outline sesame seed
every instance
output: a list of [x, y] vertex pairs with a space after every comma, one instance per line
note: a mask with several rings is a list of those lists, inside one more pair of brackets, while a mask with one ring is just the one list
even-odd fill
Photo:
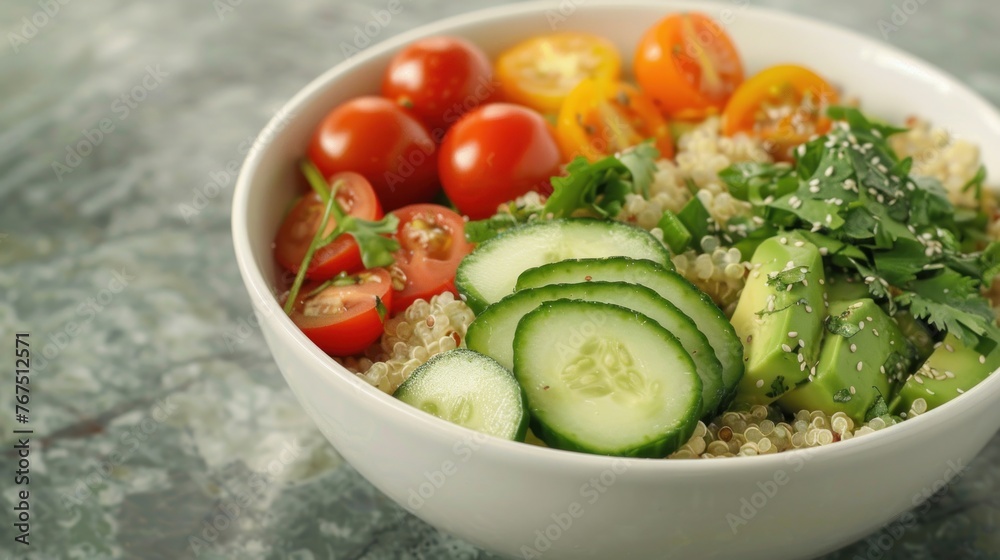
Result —
[[918, 384], [923, 384], [922, 377], [921, 375], [914, 375], [913, 378]]
[[796, 331], [790, 331], [789, 330], [788, 335], [791, 338], [795, 338], [798, 336], [798, 332]]
[[787, 244], [787, 237], [781, 237], [779, 240], [781, 244]]
[[818, 186], [820, 183], [819, 179], [813, 178], [815, 179], [810, 180], [808, 184], [811, 186]]
[[813, 310], [811, 306], [807, 305], [805, 307], [805, 311], [808, 313], [812, 313]]
[[803, 247], [805, 243], [802, 241], [798, 241], [793, 245], [796, 247]]
[[[828, 252], [829, 252], [827, 247], [820, 247], [819, 250], [821, 256], [827, 256]], [[822, 279], [821, 282], [822, 284]]]
[[[824, 285], [825, 284], [825, 280], [822, 278], [821, 277], [818, 281], [820, 285]], [[824, 296], [826, 296], [826, 292], [824, 292]]]
[[936, 342], [933, 346], [934, 349], [936, 349], [942, 346], [943, 343], [941, 342]]
[[866, 319], [867, 321], [872, 322], [873, 320], [874, 319], [870, 316], [867, 316]]
[[824, 175], [827, 177], [833, 176], [832, 175], [834, 171], [834, 166], [830, 166], [825, 170]]
[[763, 379], [759, 379], [756, 383], [756, 387], [758, 388], [762, 388], [764, 386], [764, 382]]
[[853, 342], [850, 346], [850, 350], [852, 353], [856, 352], [857, 348], [856, 344], [853, 344]]
[[963, 389], [959, 388], [957, 388], [957, 393], [962, 394], [964, 394], [965, 391]]
[[805, 347], [805, 341], [801, 339], [799, 339], [798, 344], [799, 347]]
[[879, 333], [878, 330], [873, 328], [872, 330], [873, 334], [875, 337], [879, 337]]
[[863, 367], [863, 363], [860, 361], [859, 360], [856, 367], [857, 371], [861, 371]]
[[949, 344], [945, 343], [947, 344], [944, 344], [945, 347], [948, 352], [954, 352], [954, 347]]
[[936, 395], [936, 393], [932, 390], [928, 388], [926, 391], [929, 395]]
[[812, 186], [808, 188], [811, 193], [817, 193], [820, 191], [820, 187], [818, 186]]
[[782, 344], [781, 349], [785, 352], [791, 352], [791, 347], [787, 344]]
[[858, 328], [861, 329], [865, 328], [865, 322], [863, 321], [858, 321]]
[[797, 354], [797, 361], [800, 363], [804, 362], [804, 356], [801, 352]]
[[955, 378], [955, 374], [952, 372], [948, 370], [947, 369], [944, 373], [945, 378], [951, 379]]
[[886, 372], [884, 365], [882, 366], [880, 366], [880, 373], [885, 374]]
[[986, 359], [984, 355], [980, 355], [979, 358], [979, 363], [981, 364], [985, 364]]
[[856, 389], [854, 386], [850, 386], [849, 390], [852, 395], [856, 394]]
[[828, 214], [827, 214], [825, 218], [825, 222], [829, 225], [832, 221], [832, 215]]
[[808, 287], [808, 279], [804, 279], [803, 278], [802, 283], [804, 287]]

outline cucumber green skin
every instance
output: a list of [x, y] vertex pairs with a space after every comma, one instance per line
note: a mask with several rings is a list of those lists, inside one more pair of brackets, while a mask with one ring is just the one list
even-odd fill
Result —
[[[435, 375], [438, 366], [441, 362], [453, 360], [463, 360], [471, 367], [479, 366], [487, 370], [494, 371], [499, 375], [509, 376], [512, 383], [518, 382], [509, 371], [490, 357], [468, 349], [458, 348], [431, 357], [428, 361], [416, 368], [413, 372], [393, 393], [393, 397], [410, 405], [415, 406], [411, 399], [412, 395], [412, 389], [422, 377]], [[527, 399], [525, 393], [518, 383], [519, 405], [521, 413], [519, 422], [512, 432], [510, 439], [514, 441], [523, 442], [526, 436], [529, 424]], [[462, 426], [470, 429], [474, 429], [467, 426]]]
[[[555, 220], [541, 220], [508, 230], [493, 238], [484, 242], [462, 260], [456, 272], [455, 287], [462, 298], [475, 314], [481, 313], [489, 304], [496, 303], [484, 296], [476, 286], [474, 278], [468, 269], [480, 259], [488, 259], [494, 251], [501, 251], [510, 239], [522, 236], [540, 234], [550, 228], [554, 229], [566, 226], [584, 226], [601, 228], [628, 236], [633, 236], [644, 243], [649, 252], [642, 257], [656, 256], [656, 261], [665, 267], [673, 268], [669, 251], [646, 230], [621, 222], [588, 218], [567, 218]], [[516, 275], [521, 271], [511, 271], [511, 275]], [[607, 256], [621, 255], [621, 253]]]
[[[466, 332], [466, 344], [471, 349], [494, 358], [506, 367], [506, 356], [494, 355], [496, 344], [503, 344], [493, 326], [501, 322], [510, 323], [509, 313], [520, 313], [526, 306], [529, 311], [548, 301], [563, 299], [574, 299], [619, 305], [641, 313], [647, 308], [659, 308], [654, 312], [646, 312], [654, 319], [674, 320], [671, 325], [659, 323], [677, 338], [692, 357], [703, 384], [703, 417], [714, 416], [727, 390], [722, 381], [722, 367], [714, 353], [709, 341], [692, 320], [671, 303], [652, 290], [640, 285], [617, 282], [596, 281], [573, 284], [554, 284], [541, 287], [521, 290], [490, 306], [473, 321]], [[681, 328], [686, 331], [680, 335], [676, 334]], [[514, 347], [512, 338], [507, 343]]]
[[[515, 290], [540, 287], [548, 284], [591, 281], [620, 281], [648, 287], [673, 304], [683, 313], [693, 320], [699, 329], [707, 338], [722, 366], [725, 392], [718, 409], [723, 410], [734, 397], [745, 368], [743, 360], [744, 348], [729, 320], [711, 298], [678, 273], [653, 261], [623, 257], [611, 257], [599, 259], [570, 259], [530, 269], [520, 274]], [[686, 293], [688, 298], [675, 297], [677, 293]]]
[[[677, 427], [656, 439], [637, 446], [613, 450], [597, 449], [570, 435], [564, 434], [548, 425], [540, 415], [530, 414], [530, 425], [532, 433], [550, 447], [570, 451], [624, 457], [649, 458], [665, 458], [690, 440], [698, 423], [701, 406], [701, 380], [694, 374], [693, 379], [695, 386], [686, 410]], [[514, 374], [523, 387], [525, 383], [525, 366], [532, 358], [516, 350], [524, 345], [525, 340], [535, 335], [533, 331], [547, 318], [585, 309], [601, 308], [602, 311], [614, 314], [625, 320], [638, 321], [661, 336], [664, 344], [680, 350], [680, 356], [688, 362], [682, 365], [694, 373], [694, 363], [674, 336], [655, 321], [640, 313], [617, 305], [564, 299], [545, 303], [525, 316], [519, 324], [515, 337]], [[528, 399], [529, 410], [533, 410], [530, 395]], [[542, 328], [551, 338], [551, 330]]]

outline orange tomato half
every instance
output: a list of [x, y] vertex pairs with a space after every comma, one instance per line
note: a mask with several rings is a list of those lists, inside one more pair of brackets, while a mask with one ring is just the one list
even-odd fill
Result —
[[620, 73], [620, 57], [614, 45], [606, 39], [595, 35], [573, 32], [562, 32], [535, 37], [519, 43], [501, 54], [496, 63], [496, 74], [500, 81], [505, 100], [527, 106], [542, 113], [556, 114], [564, 100], [581, 81], [588, 78], [616, 80]]
[[732, 40], [719, 23], [702, 13], [690, 12], [669, 15], [648, 29], [639, 42], [634, 61], [634, 71], [639, 84], [671, 118], [686, 120], [698, 120], [721, 111], [732, 93], [744, 79], [744, 73], [741, 60]]
[[628, 83], [586, 80], [576, 87], [563, 104], [558, 117], [556, 132], [565, 159], [570, 160], [580, 155], [594, 161], [636, 145], [648, 139], [653, 139], [663, 158], [672, 158], [674, 151], [673, 141], [668, 124], [650, 98]]
[[752, 77], [736, 90], [726, 107], [723, 116], [723, 131], [727, 136], [743, 132], [762, 139], [766, 148], [776, 159], [788, 161], [792, 159], [791, 150], [815, 135], [824, 134], [830, 129], [831, 121], [826, 115], [827, 108], [838, 103], [839, 97], [835, 88], [824, 79], [807, 68], [791, 64], [775, 66], [764, 70]]

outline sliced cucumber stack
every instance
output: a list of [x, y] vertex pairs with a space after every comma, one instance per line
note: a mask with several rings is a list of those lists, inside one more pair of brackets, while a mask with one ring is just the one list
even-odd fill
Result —
[[466, 343], [469, 348], [492, 357], [505, 367], [513, 368], [514, 357], [513, 342], [519, 320], [543, 303], [561, 299], [572, 299], [615, 304], [647, 315], [676, 337], [693, 360], [703, 387], [702, 398], [703, 404], [702, 415], [714, 414], [725, 393], [722, 378], [722, 367], [707, 339], [691, 319], [672, 304], [649, 288], [622, 282], [588, 282], [576, 284], [559, 284], [523, 290], [510, 295], [490, 306], [476, 318], [467, 331]]
[[667, 269], [655, 262], [618, 257], [611, 258], [566, 260], [541, 266], [522, 273], [516, 283], [516, 290], [520, 290], [555, 284], [575, 283], [591, 281], [619, 281], [648, 287], [675, 306], [692, 320], [700, 331], [706, 336], [722, 366], [722, 379], [726, 394], [721, 404], [725, 406], [733, 395], [744, 373], [743, 346], [726, 316], [707, 295], [677, 273]]
[[523, 442], [527, 429], [527, 408], [523, 392], [510, 372], [490, 357], [465, 349], [455, 349], [435, 356], [415, 370], [394, 394], [396, 398], [437, 417], [477, 431], [502, 438]]
[[514, 373], [527, 395], [533, 432], [550, 447], [607, 455], [658, 458], [671, 454], [691, 437], [700, 415], [702, 386], [693, 362], [678, 340], [654, 320], [643, 314], [615, 305], [574, 300], [559, 300], [543, 304], [519, 321], [514, 340]]
[[667, 267], [671, 266], [669, 253], [660, 242], [646, 231], [619, 222], [591, 219], [563, 219], [540, 221], [510, 230], [479, 245], [473, 253], [464, 258], [456, 272], [455, 286], [471, 309], [477, 314], [513, 291], [519, 274], [527, 269], [566, 259], [620, 256], [651, 260]]

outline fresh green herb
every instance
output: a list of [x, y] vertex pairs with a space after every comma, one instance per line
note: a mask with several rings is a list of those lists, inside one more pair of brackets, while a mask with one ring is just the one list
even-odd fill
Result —
[[[302, 161], [300, 167], [311, 187], [325, 203], [324, 212], [317, 230], [307, 250], [286, 300], [284, 309], [287, 314], [291, 313], [305, 278], [305, 274], [316, 251], [344, 234], [353, 236], [359, 247], [363, 265], [367, 268], [386, 266], [394, 262], [392, 253], [399, 249], [398, 242], [385, 234], [395, 234], [398, 227], [398, 218], [392, 213], [377, 221], [359, 219], [344, 212], [336, 198], [338, 183], [327, 189], [327, 181], [308, 159]], [[337, 224], [329, 235], [323, 236], [332, 218]], [[310, 297], [318, 292], [312, 291]]]
[[465, 223], [465, 238], [472, 243], [480, 243], [498, 235], [504, 231], [540, 217], [551, 218], [569, 217], [579, 212], [604, 218], [613, 218], [621, 211], [628, 194], [640, 194], [648, 198], [660, 152], [653, 146], [652, 141], [647, 141], [619, 154], [606, 157], [592, 164], [583, 157], [578, 157], [566, 166], [566, 175], [551, 178], [553, 192], [542, 206], [521, 206], [511, 203], [506, 210], [486, 219]]
[[784, 376], [778, 375], [772, 382], [770, 386], [770, 391], [764, 395], [770, 398], [776, 398], [786, 393], [789, 389], [784, 382]]
[[692, 236], [689, 231], [673, 212], [665, 209], [663, 215], [656, 226], [662, 230], [664, 241], [675, 255], [683, 252], [688, 248], [692, 240]]
[[567, 176], [552, 177], [553, 194], [548, 198], [542, 212], [543, 216], [551, 214], [554, 218], [567, 217], [580, 210], [602, 217], [614, 217], [621, 211], [627, 194], [640, 194], [648, 196], [659, 156], [658, 151], [649, 140], [619, 155], [612, 155], [591, 164], [583, 157], [575, 158], [567, 167]]
[[[767, 232], [770, 223], [785, 230], [795, 230], [822, 249], [826, 266], [862, 277], [872, 297], [894, 312], [897, 305], [908, 307], [914, 315], [970, 344], [982, 337], [1000, 340], [1000, 334], [990, 307], [979, 291], [1000, 271], [1000, 246], [983, 247], [985, 219], [980, 212], [955, 210], [941, 184], [934, 179], [909, 177], [912, 160], [898, 158], [886, 139], [902, 130], [869, 120], [854, 108], [830, 108], [830, 116], [838, 121], [831, 132], [799, 146], [793, 169], [779, 164], [747, 163], [734, 165], [719, 173], [734, 197], [751, 202], [753, 215], [764, 219], [726, 224], [725, 231], [735, 239], [736, 247], [751, 246], [759, 228]], [[966, 187], [979, 193], [986, 176], [982, 168]], [[846, 323], [831, 321], [827, 327], [844, 331]]]
[[852, 401], [853, 397], [849, 389], [841, 389], [833, 394], [833, 401], [837, 403], [848, 403]]
[[826, 318], [826, 328], [831, 333], [845, 338], [849, 338], [861, 331], [857, 324], [846, 319], [845, 314], [839, 315], [831, 315]]
[[388, 315], [388, 310], [381, 298], [375, 295], [375, 308], [378, 315], [380, 319], [383, 323]]
[[791, 286], [801, 283], [806, 279], [808, 271], [808, 267], [799, 267], [795, 266], [779, 272], [770, 273], [767, 278], [765, 285], [772, 286], [779, 291], [786, 290]]
[[711, 226], [714, 222], [707, 209], [698, 197], [694, 195], [685, 205], [677, 215], [678, 220], [682, 223], [689, 232], [696, 246], [699, 246], [702, 239], [709, 234], [711, 230]]
[[886, 415], [890, 412], [886, 402], [883, 396], [877, 387], [873, 387], [879, 394], [875, 401], [867, 411], [864, 419], [865, 423], [872, 421], [872, 420]]

